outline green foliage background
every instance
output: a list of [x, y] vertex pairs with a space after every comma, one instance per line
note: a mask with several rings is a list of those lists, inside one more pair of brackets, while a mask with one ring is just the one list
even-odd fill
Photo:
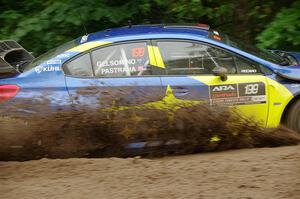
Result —
[[93, 32], [109, 28], [127, 25], [127, 21], [130, 20], [135, 24], [164, 23], [207, 23], [219, 30], [223, 31], [233, 36], [242, 38], [245, 42], [254, 43], [263, 48], [272, 48], [288, 50], [300, 51], [300, 0], [295, 1], [289, 0], [282, 1], [274, 0], [189, 0], [93, 0], [26, 0], [20, 1], [4, 0], [0, 0], [0, 40], [5, 39], [14, 39], [21, 43], [24, 47], [33, 52], [37, 55], [63, 43], [78, 37], [84, 34], [82, 23], [86, 25], [88, 32]]

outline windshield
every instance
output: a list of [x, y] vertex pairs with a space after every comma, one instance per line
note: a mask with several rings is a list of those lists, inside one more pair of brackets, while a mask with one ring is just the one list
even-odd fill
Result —
[[286, 60], [278, 55], [266, 50], [260, 49], [256, 47], [251, 45], [245, 44], [246, 43], [235, 38], [232, 38], [225, 34], [220, 33], [216, 31], [212, 31], [209, 36], [211, 38], [215, 40], [217, 40], [228, 45], [232, 47], [237, 48], [248, 53], [256, 56], [262, 59], [266, 60], [275, 64], [282, 65], [286, 65]]
[[41, 55], [35, 59], [31, 62], [24, 66], [21, 70], [22, 71], [26, 72], [46, 61], [74, 47], [78, 45], [78, 44], [77, 40], [73, 40], [71, 41], [66, 43], [45, 53]]

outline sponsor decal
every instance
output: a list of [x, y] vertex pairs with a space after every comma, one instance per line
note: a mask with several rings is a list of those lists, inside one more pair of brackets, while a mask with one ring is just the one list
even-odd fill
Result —
[[70, 54], [62, 53], [64, 54], [57, 55], [56, 58], [61, 59], [65, 59], [70, 58]]
[[241, 73], [257, 73], [257, 70], [255, 69], [243, 69], [242, 68]]
[[44, 67], [41, 66], [37, 66], [35, 69], [36, 73], [38, 73], [38, 74], [42, 72], [42, 68]]
[[226, 85], [221, 85], [211, 86], [210, 89], [211, 98], [213, 99], [218, 98], [236, 97], [238, 96], [237, 93], [237, 85], [235, 84], [230, 84]]
[[262, 82], [256, 82], [252, 83], [244, 83], [236, 84], [216, 85], [210, 86], [209, 90], [210, 92], [210, 104], [213, 105], [218, 105], [216, 104], [225, 105], [232, 105], [253, 104], [266, 103], [266, 95], [265, 84]]
[[61, 60], [59, 59], [57, 60], [50, 60], [45, 63], [48, 65], [60, 65], [61, 64]]
[[49, 72], [60, 71], [60, 67], [58, 66], [38, 66], [35, 68], [35, 72], [39, 74], [43, 72]]
[[101, 61], [97, 61], [97, 67], [101, 68], [104, 67], [111, 67], [123, 65], [133, 65], [137, 63], [137, 60], [135, 59], [131, 59], [123, 60], [125, 59], [122, 59], [118, 60], [109, 60]]
[[213, 33], [218, 36], [219, 36], [219, 32], [214, 30]]
[[237, 89], [234, 87], [236, 85], [219, 85], [221, 86], [216, 86], [211, 90], [214, 91], [218, 92], [221, 91], [233, 91]]
[[116, 67], [114, 68], [103, 68], [100, 70], [101, 74], [107, 74], [122, 73], [120, 74], [128, 72], [130, 73], [135, 72], [138, 70], [134, 67]]
[[83, 35], [80, 41], [80, 43], [83, 43], [87, 41], [88, 39], [88, 35], [84, 35], [84, 37]]

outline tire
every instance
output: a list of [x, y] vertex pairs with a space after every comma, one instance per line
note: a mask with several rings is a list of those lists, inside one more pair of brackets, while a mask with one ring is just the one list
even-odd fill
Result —
[[287, 127], [299, 133], [300, 135], [300, 99], [293, 104], [292, 105], [288, 111], [287, 114], [286, 122], [285, 122]]

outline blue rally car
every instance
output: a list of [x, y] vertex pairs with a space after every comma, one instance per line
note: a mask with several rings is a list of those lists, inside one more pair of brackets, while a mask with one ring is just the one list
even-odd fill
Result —
[[[269, 128], [277, 127], [281, 123], [300, 133], [300, 53], [262, 50], [239, 41], [212, 29], [208, 25], [199, 24], [194, 26], [190, 25], [144, 25], [132, 26], [110, 29], [83, 36], [56, 48], [39, 57], [35, 58], [17, 43], [13, 41], [0, 41], [0, 105], [3, 109], [19, 101], [30, 98], [33, 100], [46, 94], [51, 97], [50, 104], [54, 106], [66, 107], [70, 105], [86, 105], [93, 108], [98, 106], [105, 97], [99, 91], [108, 91], [112, 97], [118, 97], [121, 89], [129, 89], [133, 92], [127, 93], [123, 98], [130, 102], [128, 106], [141, 106], [159, 108], [166, 108], [181, 104], [204, 102], [210, 105], [225, 105], [234, 108], [242, 114], [253, 118], [264, 127]], [[92, 87], [96, 89], [88, 94], [84, 92], [77, 92]]]

